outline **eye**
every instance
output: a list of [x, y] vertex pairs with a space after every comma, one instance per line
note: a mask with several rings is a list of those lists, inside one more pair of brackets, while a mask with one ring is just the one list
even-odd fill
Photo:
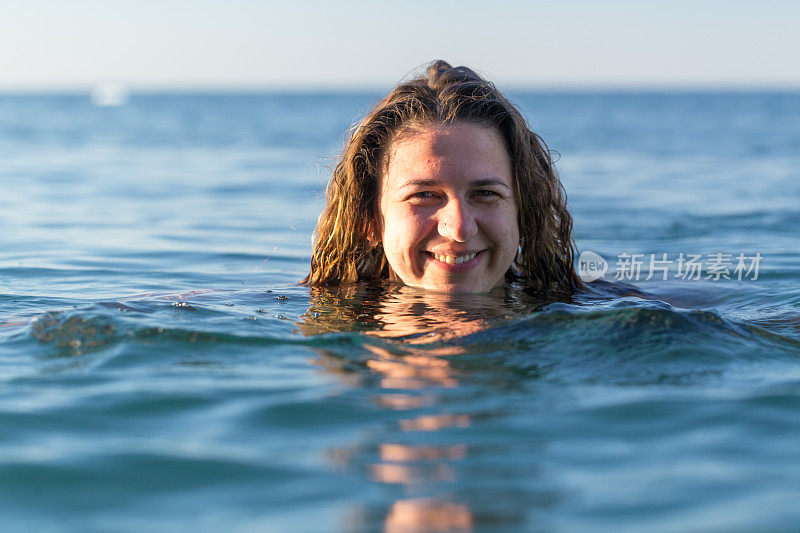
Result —
[[500, 197], [500, 194], [492, 190], [486, 189], [480, 189], [473, 192], [472, 195], [480, 200], [493, 200]]
[[428, 203], [437, 199], [437, 195], [433, 192], [429, 191], [420, 191], [410, 194], [407, 198], [408, 201], [414, 204], [423, 204]]

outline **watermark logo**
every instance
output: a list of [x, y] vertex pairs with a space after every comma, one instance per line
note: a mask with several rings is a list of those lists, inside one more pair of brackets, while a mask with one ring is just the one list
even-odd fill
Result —
[[580, 254], [578, 262], [578, 274], [582, 281], [589, 282], [602, 278], [606, 273], [608, 269], [608, 263], [602, 256], [592, 251], [586, 250]]
[[[759, 268], [763, 257], [759, 252], [753, 255], [721, 253], [705, 254], [682, 253], [670, 257], [668, 253], [652, 254], [636, 254], [620, 253], [617, 257], [613, 278], [622, 281], [633, 281], [657, 279], [666, 280], [670, 277], [681, 280], [709, 280], [713, 281], [728, 280], [757, 280], [759, 276]], [[578, 262], [578, 275], [585, 282], [590, 282], [604, 277], [609, 267], [605, 259], [597, 253], [586, 250], [580, 254]]]

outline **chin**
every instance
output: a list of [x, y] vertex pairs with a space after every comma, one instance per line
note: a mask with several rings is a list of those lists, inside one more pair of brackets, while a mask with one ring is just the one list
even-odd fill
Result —
[[412, 286], [433, 292], [456, 294], [458, 293], [465, 294], [481, 294], [488, 293], [499, 285], [490, 286], [484, 283], [479, 283], [467, 281], [461, 282], [427, 282], [423, 281]]

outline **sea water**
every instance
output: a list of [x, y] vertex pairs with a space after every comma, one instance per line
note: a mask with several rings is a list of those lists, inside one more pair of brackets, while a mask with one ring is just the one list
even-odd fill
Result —
[[545, 301], [515, 290], [495, 297], [438, 295], [390, 287], [306, 288], [297, 284], [307, 271], [314, 223], [324, 203], [324, 188], [348, 129], [380, 94], [132, 94], [118, 106], [94, 107], [88, 95], [0, 95], [0, 517], [3, 529], [41, 531], [514, 531], [769, 530], [800, 529], [800, 210], [800, 95], [787, 93], [575, 93], [511, 94], [552, 150], [575, 218], [576, 244], [606, 262], [605, 285], [567, 301]]

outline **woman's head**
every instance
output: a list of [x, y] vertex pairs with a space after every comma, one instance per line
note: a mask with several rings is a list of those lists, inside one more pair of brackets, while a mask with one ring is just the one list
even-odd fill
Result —
[[305, 281], [310, 284], [330, 284], [393, 278], [412, 286], [445, 291], [486, 292], [512, 277], [542, 292], [555, 288], [570, 292], [581, 284], [573, 270], [572, 224], [561, 185], [553, 169], [549, 152], [539, 137], [530, 131], [523, 116], [493, 85], [465, 67], [454, 68], [440, 60], [429, 65], [426, 74], [400, 84], [353, 129], [328, 187], [328, 202], [318, 222], [310, 274]]

